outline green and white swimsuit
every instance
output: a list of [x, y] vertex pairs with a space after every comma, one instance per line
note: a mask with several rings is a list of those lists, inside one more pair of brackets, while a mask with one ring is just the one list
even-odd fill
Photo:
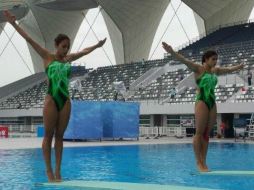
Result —
[[69, 97], [68, 84], [69, 86], [69, 80], [71, 69], [71, 64], [69, 63], [64, 63], [57, 61], [52, 61], [48, 66], [45, 71], [47, 75], [49, 82], [48, 91], [47, 93], [52, 96], [52, 97], [56, 104], [58, 111], [60, 111], [64, 106]]
[[215, 96], [215, 88], [217, 84], [218, 80], [216, 75], [211, 73], [205, 72], [204, 72], [199, 79], [196, 80], [196, 82], [199, 88], [199, 92], [196, 96], [196, 102], [199, 101], [203, 101], [207, 106], [210, 111], [212, 108], [215, 104], [216, 97]]

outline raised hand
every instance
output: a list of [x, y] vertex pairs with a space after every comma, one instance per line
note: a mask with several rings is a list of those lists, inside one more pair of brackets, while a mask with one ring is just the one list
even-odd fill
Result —
[[104, 38], [104, 39], [99, 41], [97, 45], [97, 47], [102, 47], [105, 43], [107, 39], [108, 38]]
[[173, 52], [173, 48], [168, 44], [166, 42], [162, 42], [162, 46], [165, 50], [165, 51], [169, 53]]
[[16, 20], [15, 14], [14, 16], [10, 11], [6, 10], [3, 12], [3, 14], [7, 22], [11, 23], [9, 24], [14, 24]]

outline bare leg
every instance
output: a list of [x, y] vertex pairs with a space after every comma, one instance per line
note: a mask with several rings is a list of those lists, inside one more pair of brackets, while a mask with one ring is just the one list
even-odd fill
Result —
[[56, 181], [60, 182], [61, 180], [61, 166], [63, 147], [63, 136], [68, 124], [70, 116], [71, 106], [70, 99], [69, 101], [68, 99], [63, 108], [59, 113], [59, 118], [56, 131], [55, 134], [55, 154], [56, 160], [55, 177]]
[[[210, 134], [210, 132], [214, 126], [215, 122], [216, 124], [217, 114], [217, 110], [216, 105], [210, 110], [209, 114], [208, 125], [207, 124], [208, 128], [208, 134]], [[208, 171], [208, 168], [206, 164], [206, 160], [208, 149], [208, 147], [209, 141], [205, 140], [202, 148], [202, 161], [204, 165], [204, 166]]]
[[208, 168], [206, 162], [206, 158], [208, 147], [209, 141], [207, 141], [207, 140], [203, 138], [203, 141], [201, 149], [201, 158], [204, 169], [206, 169], [208, 172]]
[[193, 146], [196, 159], [197, 166], [198, 170], [202, 172], [206, 172], [207, 170], [204, 166], [202, 160], [202, 148], [204, 144], [204, 140], [203, 135], [205, 131], [205, 129], [208, 123], [209, 111], [206, 105], [203, 101], [198, 101], [196, 104], [195, 109], [195, 113], [196, 129], [196, 133], [193, 139]]
[[51, 164], [51, 152], [52, 140], [56, 126], [58, 118], [58, 112], [54, 102], [51, 96], [47, 95], [49, 96], [46, 96], [44, 105], [43, 114], [44, 125], [45, 129], [45, 133], [42, 144], [43, 154], [46, 166], [46, 172], [48, 179], [49, 182], [53, 182], [55, 179]]

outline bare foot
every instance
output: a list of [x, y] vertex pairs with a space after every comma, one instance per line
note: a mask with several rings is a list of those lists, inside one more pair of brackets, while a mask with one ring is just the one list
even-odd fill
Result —
[[208, 166], [205, 164], [203, 164], [203, 167], [209, 171]]
[[207, 171], [205, 172], [209, 172], [209, 171], [208, 167], [205, 161], [204, 162], [203, 160], [202, 165], [204, 169], [205, 170]]
[[198, 166], [197, 167], [199, 171], [200, 172], [209, 172], [209, 170], [207, 166], [200, 163], [196, 165]]
[[55, 181], [55, 177], [52, 171], [53, 170], [50, 170], [46, 171], [46, 173], [48, 178], [48, 182], [54, 182]]
[[209, 172], [209, 169], [204, 167], [203, 168], [199, 168], [199, 171], [202, 172]]
[[62, 181], [60, 172], [55, 172], [55, 182], [61, 182]]

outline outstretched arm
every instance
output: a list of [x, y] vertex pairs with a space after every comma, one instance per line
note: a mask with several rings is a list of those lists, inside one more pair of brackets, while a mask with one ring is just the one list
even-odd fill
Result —
[[162, 42], [162, 44], [163, 48], [167, 51], [166, 52], [171, 54], [174, 58], [178, 60], [184, 64], [190, 69], [194, 72], [198, 72], [200, 67], [201, 67], [201, 66], [185, 58], [185, 57], [178, 53], [174, 51], [172, 47], [166, 43], [164, 42]]
[[8, 11], [4, 11], [4, 13], [3, 13], [7, 21], [8, 22], [12, 25], [21, 36], [28, 42], [41, 57], [44, 60], [48, 60], [50, 56], [50, 54], [46, 49], [42, 47], [37, 43], [16, 23], [16, 18], [12, 13]]
[[215, 73], [219, 75], [224, 74], [231, 73], [235, 71], [237, 71], [243, 69], [244, 65], [243, 63], [241, 64], [236, 66], [228, 67], [216, 67], [215, 69]]
[[70, 62], [78, 59], [90, 53], [96, 49], [103, 46], [106, 41], [106, 37], [104, 40], [100, 40], [96, 45], [88, 47], [79, 52], [76, 53], [72, 53], [66, 56], [66, 60]]

